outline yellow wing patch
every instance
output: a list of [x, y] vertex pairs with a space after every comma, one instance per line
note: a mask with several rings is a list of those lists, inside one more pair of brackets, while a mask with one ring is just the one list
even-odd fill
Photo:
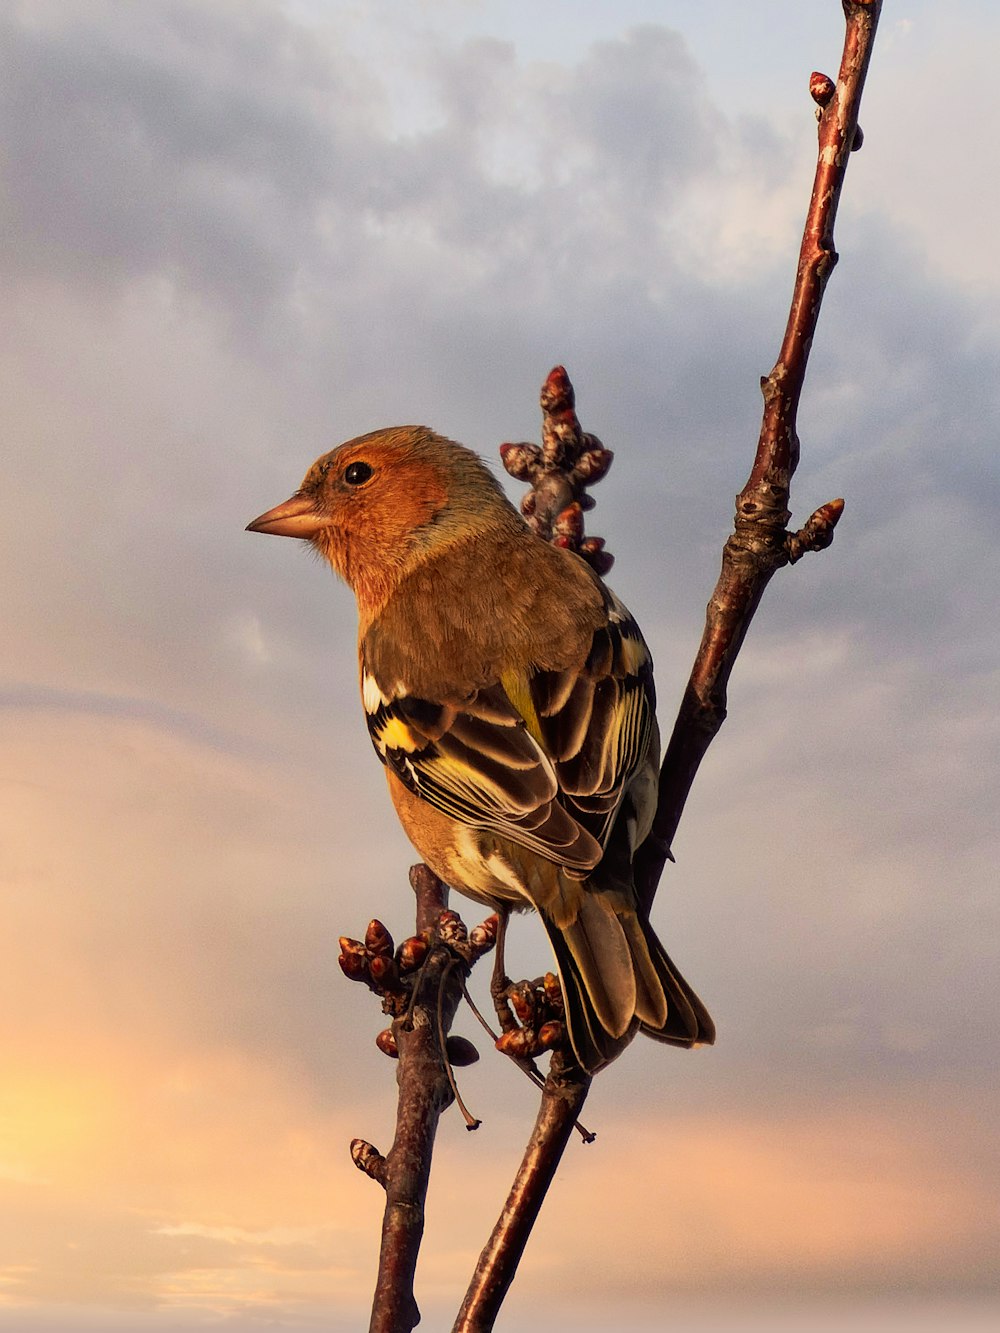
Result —
[[378, 741], [381, 747], [387, 749], [398, 750], [410, 753], [422, 747], [425, 742], [423, 738], [418, 738], [407, 724], [397, 717], [389, 716], [384, 721], [378, 732]]
[[522, 672], [515, 670], [507, 670], [500, 673], [500, 681], [511, 703], [523, 720], [530, 734], [540, 745], [543, 741], [542, 728], [531, 693], [529, 677]]
[[553, 764], [499, 683], [458, 702], [439, 703], [405, 694], [387, 696], [371, 674], [363, 671], [362, 692], [366, 702], [375, 706], [365, 714], [369, 732], [378, 756], [410, 790], [459, 823], [496, 832], [563, 866], [580, 871], [591, 868], [600, 859], [600, 846], [560, 804], [558, 783]]

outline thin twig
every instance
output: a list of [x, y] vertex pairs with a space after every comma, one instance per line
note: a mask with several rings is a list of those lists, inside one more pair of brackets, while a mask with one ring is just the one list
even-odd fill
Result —
[[[449, 1084], [453, 1098], [466, 1123], [466, 1128], [471, 1131], [478, 1129], [483, 1122], [470, 1113], [458, 1087], [447, 1049], [448, 1021], [446, 1017], [448, 983], [457, 965], [454, 959], [449, 959], [440, 978], [436, 1010], [437, 1034], [441, 1059]], [[460, 978], [461, 991], [466, 1000], [468, 996], [463, 978]]]
[[591, 1078], [562, 1052], [553, 1054], [536, 1122], [519, 1169], [501, 1214], [481, 1255], [452, 1333], [488, 1333], [493, 1327], [498, 1312], [512, 1281], [535, 1221], [590, 1088]]
[[737, 499], [734, 531], [724, 547], [722, 570], [707, 609], [705, 631], [661, 767], [657, 813], [650, 836], [636, 856], [636, 885], [643, 908], [650, 906], [699, 764], [726, 717], [727, 682], [760, 598], [776, 570], [806, 553], [829, 545], [844, 504], [839, 498], [819, 508], [799, 533], [787, 534], [790, 482], [798, 462], [797, 411], [825, 285], [836, 262], [833, 229], [848, 158], [860, 141], [857, 126], [858, 112], [882, 0], [843, 0], [846, 22], [844, 49], [837, 83], [814, 73], [809, 89], [818, 106], [818, 159], [786, 329], [776, 364], [762, 384], [764, 411], [757, 451], [749, 479]]

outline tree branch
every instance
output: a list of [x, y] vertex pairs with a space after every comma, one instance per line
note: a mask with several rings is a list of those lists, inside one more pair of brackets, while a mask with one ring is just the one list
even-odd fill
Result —
[[755, 460], [747, 484], [737, 498], [734, 530], [724, 547], [721, 573], [707, 609], [705, 630], [661, 767], [657, 812], [651, 833], [636, 857], [636, 884], [642, 906], [649, 909], [699, 765], [725, 718], [728, 680], [751, 621], [772, 574], [808, 551], [829, 546], [844, 500], [832, 500], [815, 512], [800, 533], [788, 534], [790, 483], [800, 457], [795, 421], [826, 281], [837, 261], [833, 228], [849, 155], [860, 143], [858, 112], [882, 0], [843, 0], [847, 28], [838, 81], [813, 73], [809, 89], [818, 107], [818, 159], [786, 329], [775, 367], [763, 381], [764, 411]]
[[539, 1212], [593, 1080], [566, 1054], [558, 1051], [552, 1057], [536, 1121], [523, 1158], [505, 1204], [492, 1233], [481, 1254], [452, 1333], [489, 1333], [509, 1288]]
[[[413, 1292], [416, 1263], [423, 1233], [425, 1201], [438, 1122], [455, 1095], [445, 1056], [444, 1042], [463, 992], [463, 973], [493, 942], [489, 931], [467, 934], [457, 915], [447, 910], [447, 887], [423, 864], [412, 867], [409, 878], [417, 899], [417, 935], [403, 942], [394, 953], [392, 938], [378, 921], [370, 923], [364, 942], [341, 939], [341, 967], [350, 979], [362, 981], [383, 997], [383, 1009], [394, 1016], [391, 1028], [378, 1035], [377, 1044], [387, 1054], [398, 1058], [397, 1084], [399, 1091], [394, 1142], [385, 1158], [366, 1140], [354, 1139], [350, 1151], [356, 1166], [386, 1190], [378, 1272], [369, 1333], [409, 1333], [421, 1319]], [[465, 1039], [451, 1038], [446, 1051], [458, 1063], [469, 1063], [478, 1056]]]
[[613, 557], [605, 548], [604, 538], [585, 535], [583, 513], [595, 506], [587, 489], [605, 477], [614, 456], [595, 435], [583, 432], [575, 408], [575, 391], [564, 366], [553, 367], [542, 386], [540, 397], [542, 413], [542, 447], [529, 443], [506, 443], [500, 446], [501, 461], [511, 476], [529, 483], [531, 488], [521, 499], [521, 511], [529, 525], [542, 539], [581, 555], [602, 577], [613, 566]]

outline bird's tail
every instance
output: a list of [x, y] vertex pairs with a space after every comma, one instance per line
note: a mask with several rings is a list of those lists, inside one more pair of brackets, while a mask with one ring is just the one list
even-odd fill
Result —
[[620, 907], [621, 897], [590, 888], [585, 890], [575, 921], [560, 927], [542, 910], [541, 914], [555, 954], [560, 977], [571, 1044], [581, 1066], [592, 1074], [620, 1054], [639, 1028], [654, 1039], [682, 1047], [714, 1043], [715, 1028], [707, 1010], [669, 958], [647, 918], [634, 909]]

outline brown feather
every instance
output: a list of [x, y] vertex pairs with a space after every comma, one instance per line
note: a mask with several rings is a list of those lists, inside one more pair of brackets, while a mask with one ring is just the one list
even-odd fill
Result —
[[495, 478], [474, 454], [422, 427], [398, 427], [356, 438], [316, 461], [293, 500], [295, 524], [352, 586], [357, 597], [362, 692], [371, 739], [386, 768], [390, 794], [405, 831], [432, 869], [454, 887], [493, 906], [536, 907], [551, 939], [562, 978], [571, 1042], [583, 1066], [594, 1071], [620, 1053], [638, 1027], [678, 1046], [714, 1039], [711, 1020], [635, 907], [631, 857], [650, 827], [656, 796], [658, 745], [651, 663], [642, 636], [628, 612], [581, 559], [536, 538], [507, 499]]

